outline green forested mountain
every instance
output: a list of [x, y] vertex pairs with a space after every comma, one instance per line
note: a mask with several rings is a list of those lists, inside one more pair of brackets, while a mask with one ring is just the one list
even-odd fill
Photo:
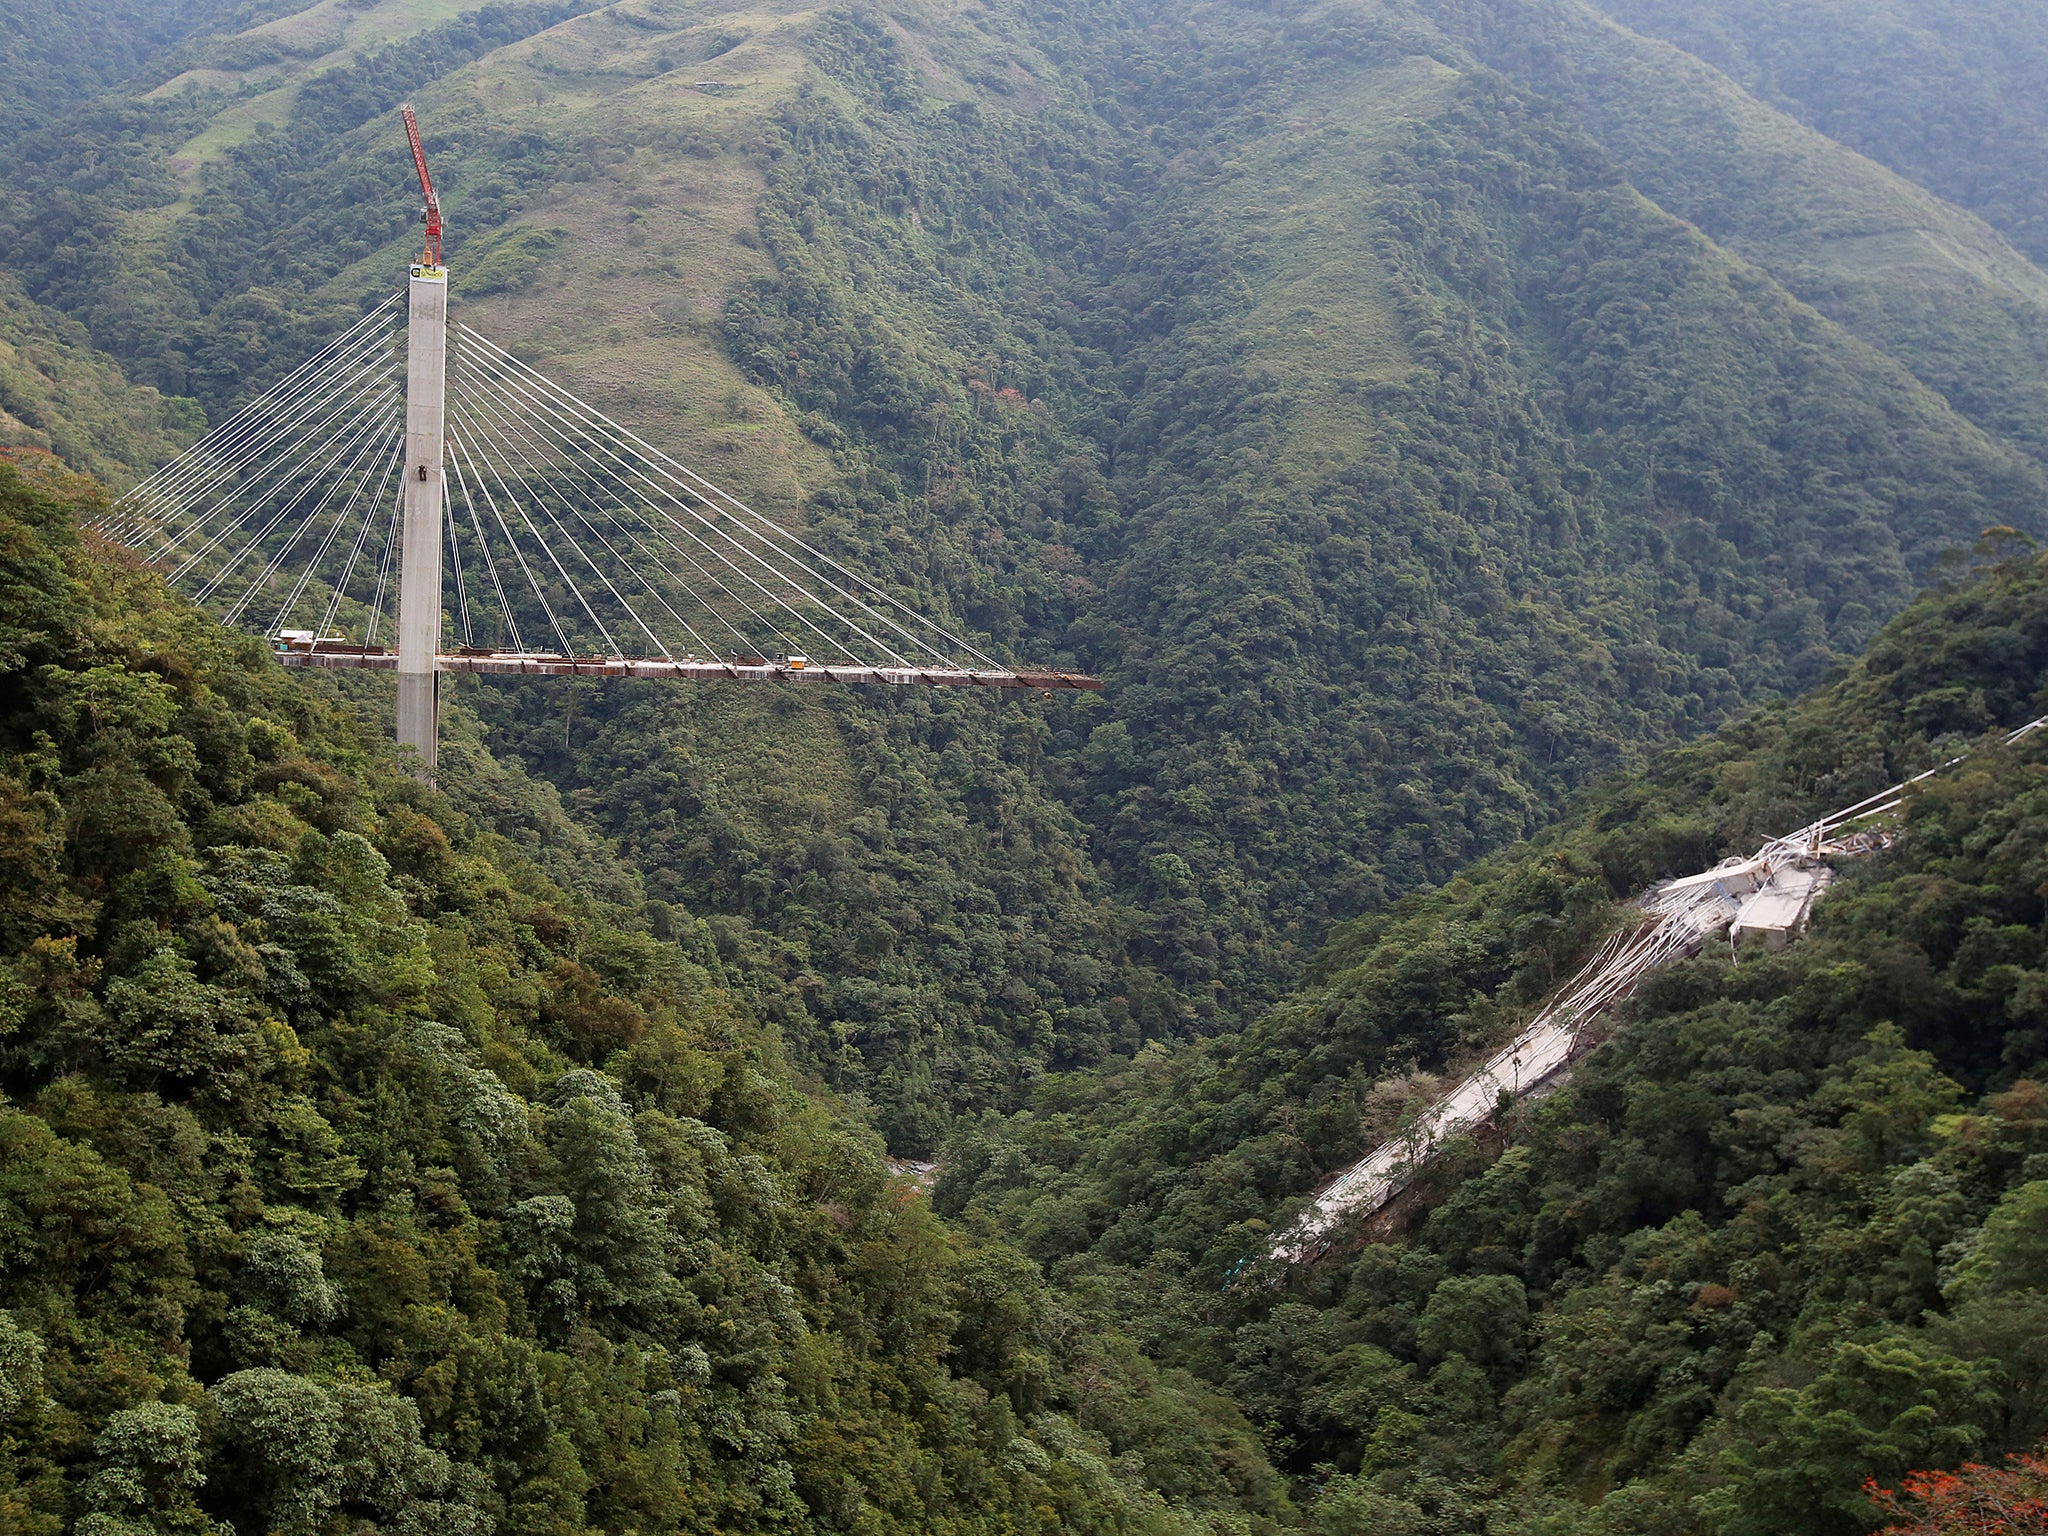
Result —
[[2036, 261], [2048, 255], [2048, 205], [2043, 205], [2043, 165], [2048, 162], [2048, 116], [2038, 87], [2045, 48], [2036, 12], [2021, 0], [1856, 0], [1852, 3], [1747, 3], [1743, 0], [1603, 0], [1603, 9], [1631, 27], [1688, 49], [1760, 97], [1993, 224]]
[[[1391, 1130], [1566, 977], [1643, 882], [1705, 865], [2048, 707], [2048, 283], [2035, 166], [2048, 18], [2001, 0], [1260, 0], [334, 0], [254, 6], [111, 0], [0, 17], [0, 445], [29, 444], [0, 469], [0, 1528], [87, 1536], [680, 1531], [1755, 1536], [1874, 1528], [1863, 1480], [2028, 1446], [2048, 1432], [2048, 1133], [2040, 747], [1987, 748], [1912, 803], [1898, 847], [1839, 884], [1801, 946], [1669, 972], [1562, 1091], [1443, 1160], [1401, 1224], [1297, 1271], [1262, 1257], [1314, 1184]], [[232, 413], [389, 292], [416, 250], [407, 99], [442, 185], [460, 314], [642, 434], [993, 652], [1102, 673], [1104, 693], [1053, 700], [584, 682], [450, 684], [449, 767], [429, 790], [394, 771], [375, 680], [291, 680], [70, 523], [103, 494], [32, 450], [123, 485]], [[882, 1155], [939, 1160], [929, 1200]]]
[[[1468, 2], [1440, 7], [1445, 27], [1466, 40], [1480, 58], [1566, 108], [1647, 195], [1768, 273], [1795, 295], [1900, 362], [1977, 425], [2039, 460], [2048, 448], [2048, 288], [2040, 271], [1987, 225], [1875, 162], [1801, 124], [1695, 59], [1631, 33], [1584, 3]], [[1916, 79], [1908, 92], [1931, 88]]]
[[2025, 1444], [2043, 1431], [2041, 1197], [2048, 1184], [2039, 750], [1989, 747], [1913, 802], [1898, 847], [1830, 894], [1811, 940], [1774, 958], [1708, 958], [1662, 977], [1563, 1093], [1514, 1114], [1507, 1143], [1453, 1153], [1405, 1231], [1299, 1272], [1268, 1272], [1259, 1255], [1310, 1180], [1392, 1126], [1446, 1062], [1498, 1036], [1594, 942], [1616, 897], [1909, 772], [2048, 702], [2048, 557], [2010, 557], [1917, 603], [1838, 684], [1755, 715], [1604, 790], [1546, 836], [1338, 934], [1312, 987], [1242, 1035], [1046, 1079], [1026, 1112], [963, 1124], [948, 1141], [932, 1211], [888, 1175], [860, 1119], [792, 1074], [720, 929], [656, 902], [543, 792], [458, 730], [440, 794], [406, 781], [348, 705], [305, 688], [67, 527], [80, 490], [5, 472], [9, 887], [0, 1064], [0, 1507], [20, 1530], [307, 1530], [944, 1530], [1801, 1532], [1868, 1529], [1861, 1478]]
[[639, 886], [541, 790], [464, 740], [435, 794], [404, 778], [353, 708], [285, 679], [256, 641], [230, 637], [70, 524], [91, 488], [0, 468], [0, 1270], [0, 1527], [23, 1535], [158, 1533], [739, 1531], [1199, 1531], [1209, 1510], [1262, 1530], [1291, 1513], [1285, 1488], [1227, 1402], [1074, 1311], [1014, 1249], [952, 1232], [886, 1168], [872, 1131], [790, 1071], [774, 1032], [729, 984], [705, 926], [663, 912], [656, 937]]
[[277, 7], [260, 2], [231, 4], [216, 0], [13, 0], [0, 18], [0, 145], [6, 145], [42, 120], [117, 88], [156, 84], [149, 71], [186, 38], [218, 28], [242, 28]]
[[149, 99], [95, 101], [47, 127], [7, 183], [0, 252], [34, 301], [75, 316], [133, 377], [220, 415], [359, 311], [402, 259], [411, 193], [390, 109], [415, 97], [448, 193], [456, 284], [476, 320], [629, 421], [1003, 650], [1096, 668], [1113, 683], [1102, 700], [1006, 713], [979, 700], [777, 708], [628, 687], [478, 694], [495, 737], [620, 840], [662, 899], [724, 918], [750, 965], [806, 982], [788, 1036], [804, 1062], [878, 1107], [899, 1148], [928, 1148], [950, 1110], [1012, 1104], [1039, 1072], [1246, 1020], [1283, 990], [1328, 929], [1542, 824], [1561, 795], [1646, 749], [1821, 676], [1903, 603], [1941, 550], [1993, 525], [2042, 525], [2045, 278], [1988, 228], [1663, 45], [1647, 44], [1582, 6], [1355, 0], [1183, 12], [1139, 4], [779, 7], [494, 5], [460, 16], [393, 0], [342, 15], [322, 8], [191, 41]]

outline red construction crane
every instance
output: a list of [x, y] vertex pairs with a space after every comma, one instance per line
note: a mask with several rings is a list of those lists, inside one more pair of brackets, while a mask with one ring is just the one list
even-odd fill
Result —
[[439, 202], [429, 174], [418, 124], [412, 107], [407, 103], [401, 110], [424, 199], [425, 249], [423, 264], [430, 267], [439, 267], [441, 262], [442, 223]]

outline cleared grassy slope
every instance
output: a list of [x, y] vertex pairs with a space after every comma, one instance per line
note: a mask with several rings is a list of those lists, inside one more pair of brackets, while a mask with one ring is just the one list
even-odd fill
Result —
[[1400, 383], [1416, 366], [1385, 267], [1367, 238], [1373, 221], [1358, 199], [1373, 160], [1397, 144], [1405, 132], [1443, 109], [1459, 77], [1437, 59], [1417, 56], [1363, 71], [1327, 100], [1310, 105], [1281, 132], [1251, 140], [1236, 157], [1230, 176], [1219, 184], [1214, 208], [1243, 236], [1258, 240], [1265, 260], [1239, 325], [1249, 365], [1269, 373], [1293, 404], [1281, 461], [1295, 472], [1325, 473], [1342, 465], [1370, 433], [1375, 411], [1367, 387]]
[[[817, 14], [815, 7], [670, 7], [612, 8], [564, 23], [422, 93], [421, 108], [447, 124], [487, 118], [495, 134], [537, 133], [563, 145], [603, 147], [587, 168], [542, 189], [514, 220], [494, 232], [468, 231], [451, 256], [458, 295], [472, 322], [766, 511], [787, 518], [833, 473], [829, 460], [795, 428], [787, 413], [744, 378], [725, 353], [720, 329], [726, 302], [749, 279], [772, 270], [753, 228], [762, 179], [753, 153], [773, 104], [794, 90], [805, 69], [801, 35]], [[451, 221], [465, 215], [460, 197], [450, 201]]]
[[299, 85], [370, 51], [399, 44], [472, 8], [456, 0], [319, 0], [252, 26], [195, 41], [179, 51], [167, 77], [145, 94], [145, 99], [167, 101], [190, 95], [210, 100], [215, 108], [203, 129], [181, 142], [169, 161], [186, 195], [158, 213], [159, 223], [191, 210], [189, 193], [197, 187], [207, 165], [290, 116]]

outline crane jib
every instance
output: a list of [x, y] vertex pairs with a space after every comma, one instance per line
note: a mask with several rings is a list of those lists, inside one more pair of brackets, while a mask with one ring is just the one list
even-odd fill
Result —
[[442, 227], [440, 207], [427, 165], [421, 136], [413, 109], [408, 103], [400, 108], [424, 201], [425, 245], [423, 265], [435, 269], [441, 265]]

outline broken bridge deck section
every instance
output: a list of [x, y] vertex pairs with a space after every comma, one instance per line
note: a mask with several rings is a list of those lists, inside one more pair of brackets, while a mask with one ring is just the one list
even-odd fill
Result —
[[[1711, 941], [1778, 950], [1804, 933], [1815, 901], [1825, 892], [1842, 864], [1880, 852], [1893, 842], [1888, 819], [1903, 806], [1914, 787], [1965, 760], [1960, 756], [1764, 845], [1752, 856], [1732, 858], [1702, 873], [1661, 883], [1629, 904], [1620, 927], [1521, 1032], [1434, 1102], [1403, 1131], [1339, 1173], [1317, 1192], [1309, 1209], [1271, 1244], [1268, 1257], [1285, 1262], [1313, 1262], [1331, 1250], [1346, 1224], [1375, 1216], [1389, 1206], [1447, 1144], [1484, 1126], [1508, 1103], [1556, 1088], [1595, 1041], [1589, 1027], [1621, 1006], [1657, 969], [1702, 954]], [[2048, 726], [2045, 716], [2006, 735], [2010, 746]]]

